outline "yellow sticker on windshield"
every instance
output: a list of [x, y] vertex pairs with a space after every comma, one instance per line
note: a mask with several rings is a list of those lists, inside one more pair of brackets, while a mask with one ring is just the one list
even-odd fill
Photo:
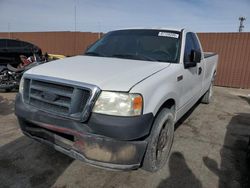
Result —
[[166, 32], [160, 32], [159, 31], [158, 36], [167, 37], [178, 38], [179, 36], [179, 34]]

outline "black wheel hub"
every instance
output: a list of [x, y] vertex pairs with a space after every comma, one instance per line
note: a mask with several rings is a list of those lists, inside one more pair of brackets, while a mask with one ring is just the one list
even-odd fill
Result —
[[163, 153], [165, 148], [166, 148], [168, 141], [168, 133], [169, 127], [167, 126], [167, 122], [166, 122], [161, 131], [158, 139], [156, 150], [156, 156], [157, 160], [159, 160], [160, 161], [162, 157], [162, 153]]
[[163, 150], [167, 142], [167, 130], [163, 129], [165, 130], [162, 130], [161, 134], [160, 134], [158, 143], [157, 148], [159, 150]]

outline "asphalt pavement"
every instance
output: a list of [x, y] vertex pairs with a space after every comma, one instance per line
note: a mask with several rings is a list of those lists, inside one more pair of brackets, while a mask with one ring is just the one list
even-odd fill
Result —
[[150, 173], [140, 169], [126, 172], [105, 170], [90, 166], [78, 160], [74, 160], [67, 156], [56, 151], [48, 146], [39, 143], [23, 135], [19, 128], [17, 120], [14, 114], [14, 104], [15, 92], [10, 93], [0, 92], [0, 187], [66, 187], [103, 187], [107, 188], [114, 187], [125, 187], [144, 188], [151, 187], [166, 188], [170, 187], [179, 188], [194, 188], [202, 187], [213, 188], [217, 187], [221, 188], [226, 187], [250, 187], [249, 170], [246, 161], [246, 153], [250, 132], [250, 95], [250, 90], [215, 87], [213, 102], [209, 105], [203, 104], [197, 104], [177, 123], [174, 142], [171, 154], [168, 162], [163, 169], [155, 173]]

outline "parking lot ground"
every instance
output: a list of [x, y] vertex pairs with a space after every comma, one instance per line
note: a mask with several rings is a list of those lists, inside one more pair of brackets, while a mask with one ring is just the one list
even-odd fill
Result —
[[168, 162], [164, 168], [155, 173], [151, 173], [141, 170], [123, 172], [117, 171], [109, 171], [92, 167], [82, 162], [75, 160], [56, 151], [48, 146], [41, 144], [24, 136], [20, 130], [14, 112], [14, 103], [15, 93], [0, 93], [0, 187], [106, 187], [133, 187], [137, 188], [144, 187], [159, 187], [157, 188], [173, 187], [177, 188], [192, 187], [192, 188], [201, 187], [213, 188], [218, 187], [250, 187], [249, 180], [249, 172], [246, 161], [246, 150], [250, 133], [250, 95], [250, 90], [234, 89], [228, 88], [214, 87], [214, 100], [210, 105], [198, 104], [187, 113], [176, 126], [175, 138], [171, 154]]

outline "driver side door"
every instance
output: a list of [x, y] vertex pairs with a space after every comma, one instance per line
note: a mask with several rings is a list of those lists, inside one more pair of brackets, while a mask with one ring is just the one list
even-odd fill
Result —
[[[202, 87], [202, 80], [200, 80], [199, 71], [199, 63], [193, 62], [192, 61], [192, 50], [195, 50], [195, 42], [193, 38], [193, 33], [189, 32], [186, 35], [185, 46], [183, 63], [183, 78], [182, 93], [180, 101], [181, 106], [185, 108], [190, 108], [198, 99], [201, 87]], [[189, 67], [185, 67], [185, 64], [189, 64], [193, 63], [194, 65]]]

